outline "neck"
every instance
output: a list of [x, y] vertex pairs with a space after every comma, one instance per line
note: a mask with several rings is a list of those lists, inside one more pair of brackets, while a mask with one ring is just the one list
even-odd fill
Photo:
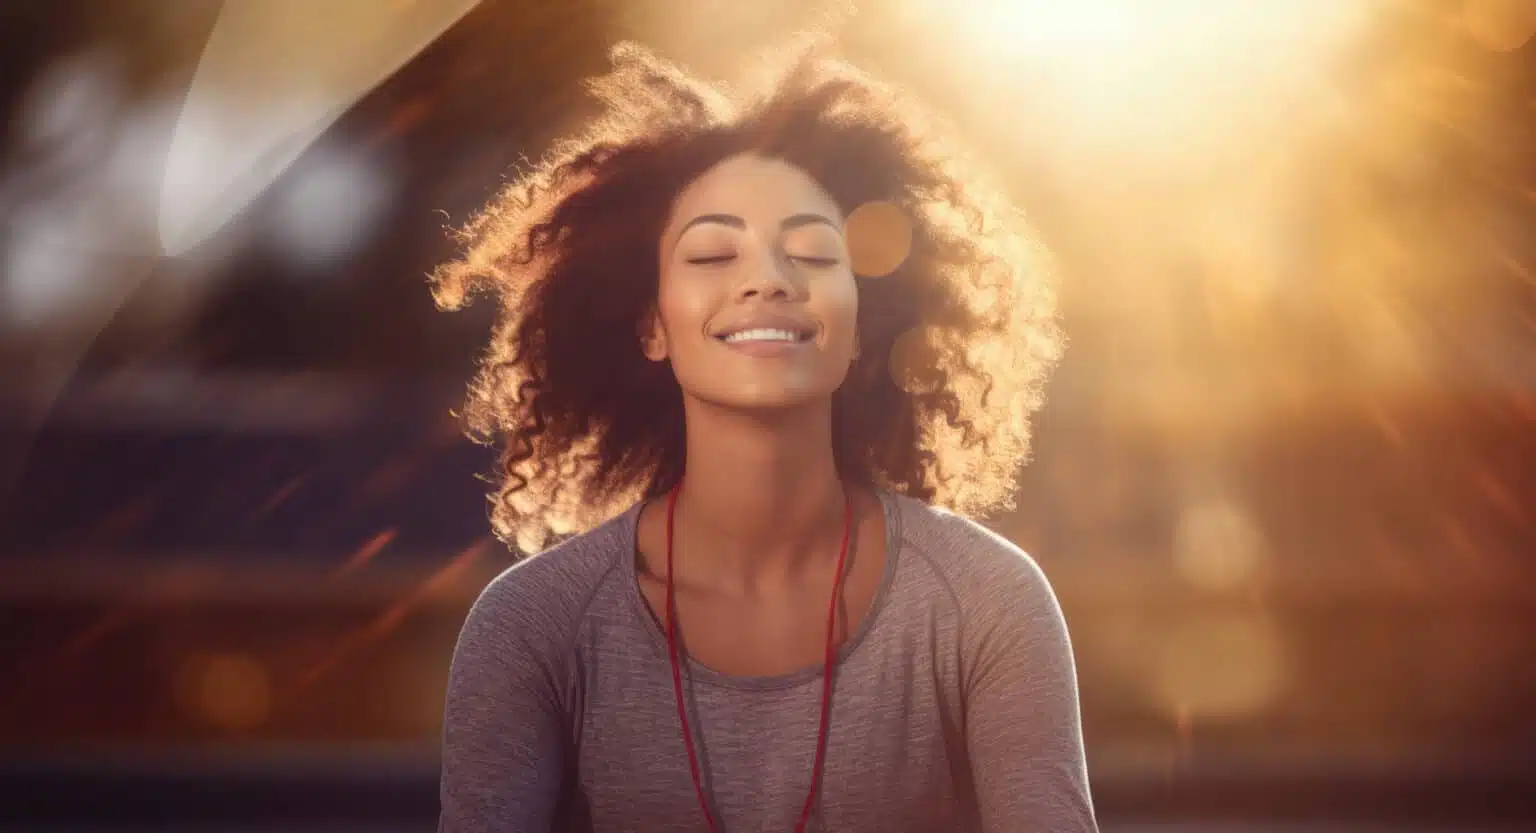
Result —
[[845, 493], [834, 463], [830, 403], [763, 414], [742, 414], [690, 401], [686, 414], [686, 470], [676, 508], [677, 551], [701, 554], [695, 563], [706, 580], [749, 588], [763, 582], [787, 580], [807, 566], [835, 561], [842, 533]]

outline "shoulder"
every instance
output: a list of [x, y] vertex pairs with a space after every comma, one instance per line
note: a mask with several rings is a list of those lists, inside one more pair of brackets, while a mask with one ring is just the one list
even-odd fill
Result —
[[615, 518], [508, 567], [488, 583], [475, 600], [466, 619], [461, 643], [472, 641], [492, 645], [514, 642], [523, 646], [558, 651], [569, 645], [603, 586], [621, 573], [633, 510], [628, 510]]
[[906, 552], [917, 559], [943, 587], [963, 613], [969, 616], [1013, 615], [1034, 612], [1050, 616], [1057, 616], [1055, 596], [1047, 576], [1033, 557], [1002, 535], [965, 516], [909, 498], [898, 496], [901, 543]]
[[953, 606], [959, 628], [961, 664], [968, 692], [977, 693], [990, 683], [1002, 681], [1015, 693], [1030, 687], [1058, 690], [1076, 686], [1071, 641], [1064, 615], [1050, 581], [1035, 559], [1004, 537], [969, 518], [908, 499], [903, 501], [903, 558], [910, 553], [933, 582], [941, 586], [940, 599]]

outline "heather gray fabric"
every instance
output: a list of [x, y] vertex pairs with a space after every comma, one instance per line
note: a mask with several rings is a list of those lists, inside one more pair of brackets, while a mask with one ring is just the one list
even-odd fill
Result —
[[[839, 652], [824, 777], [810, 829], [840, 833], [908, 833], [967, 830], [1001, 833], [1095, 831], [1081, 733], [1075, 671], [1066, 627], [1054, 593], [1035, 562], [1013, 545], [972, 521], [901, 496], [882, 494], [889, 546], [884, 575], [871, 611]], [[483, 591], [466, 619], [452, 663], [445, 716], [439, 833], [567, 831], [706, 832], [681, 737], [663, 629], [642, 598], [635, 571], [637, 506], [605, 524], [506, 570]], [[693, 662], [686, 670], [690, 712], [720, 833], [791, 833], [806, 795], [819, 714], [821, 666], [778, 677], [732, 678]]]

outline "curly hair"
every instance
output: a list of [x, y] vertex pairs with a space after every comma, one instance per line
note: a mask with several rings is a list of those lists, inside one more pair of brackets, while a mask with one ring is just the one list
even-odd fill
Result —
[[841, 477], [972, 515], [1011, 506], [1018, 471], [1029, 451], [1029, 415], [1042, 404], [1045, 381], [1064, 345], [1048, 258], [1008, 199], [934, 129], [935, 119], [816, 45], [796, 49], [755, 93], [711, 86], [634, 44], [614, 47], [611, 71], [587, 82], [602, 111], [579, 136], [556, 144], [541, 161], [520, 172], [483, 211], [455, 232], [464, 253], [430, 275], [438, 307], [455, 310], [479, 293], [500, 299], [497, 321], [461, 414], [472, 440], [500, 448], [489, 517], [499, 539], [529, 553], [556, 537], [592, 527], [634, 501], [666, 492], [683, 474], [683, 396], [669, 366], [642, 355], [637, 328], [657, 302], [660, 238], [675, 198], [687, 184], [726, 158], [748, 152], [796, 165], [821, 185], [845, 214], [874, 200], [896, 205], [911, 225], [911, 247], [898, 268], [882, 278], [858, 277], [860, 355], [833, 399], [834, 454]]

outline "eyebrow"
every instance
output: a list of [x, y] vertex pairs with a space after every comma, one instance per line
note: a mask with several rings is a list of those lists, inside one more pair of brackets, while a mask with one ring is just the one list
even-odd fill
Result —
[[811, 213], [801, 213], [786, 218], [781, 224], [782, 230], [789, 230], [813, 224], [823, 224], [838, 230], [838, 224], [829, 218], [822, 215]]
[[[746, 223], [740, 216], [716, 213], [697, 216], [684, 225], [677, 233], [677, 238], [694, 226], [706, 223], [719, 224], [742, 230], [746, 229]], [[828, 217], [813, 213], [801, 213], [790, 216], [781, 222], [781, 229], [790, 230], [814, 224], [824, 224], [837, 230], [838, 225]]]
[[680, 238], [685, 233], [694, 226], [709, 223], [721, 224], [738, 229], [746, 229], [746, 222], [738, 216], [726, 214], [704, 214], [694, 218], [684, 225], [678, 232], [676, 236]]

